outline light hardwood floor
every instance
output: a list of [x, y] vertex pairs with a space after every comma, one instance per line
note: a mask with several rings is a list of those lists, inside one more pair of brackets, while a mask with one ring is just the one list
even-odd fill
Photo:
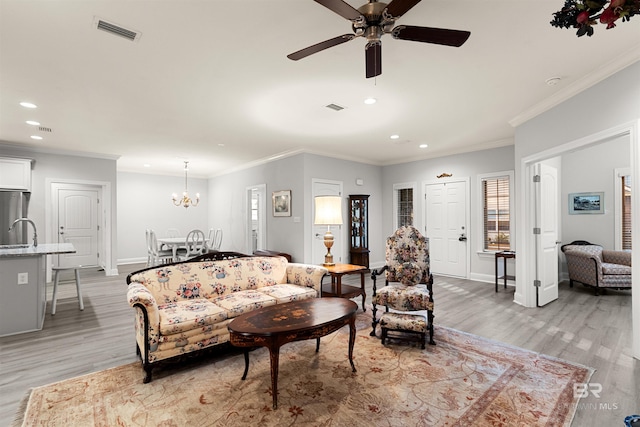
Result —
[[[434, 285], [435, 305], [435, 324], [449, 327], [592, 367], [597, 369], [590, 382], [602, 384], [600, 397], [591, 396], [581, 400], [572, 426], [622, 426], [625, 415], [640, 413], [640, 361], [631, 357], [631, 291], [611, 291], [597, 298], [590, 290], [579, 286], [570, 289], [567, 283], [560, 283], [558, 300], [540, 309], [524, 308], [513, 303], [513, 287], [495, 293], [493, 284], [436, 276]], [[8, 425], [13, 418], [20, 400], [30, 388], [132, 362], [137, 360], [133, 338], [133, 311], [126, 302], [126, 274], [143, 266], [139, 264], [119, 266], [120, 276], [105, 277], [103, 272], [88, 270], [81, 272], [85, 311], [79, 311], [73, 281], [60, 285], [57, 314], [51, 317], [49, 304], [43, 331], [0, 338], [0, 426]], [[359, 285], [359, 276], [345, 276], [344, 283]], [[371, 295], [371, 280], [367, 278], [367, 295]], [[355, 301], [361, 303], [360, 296]]]

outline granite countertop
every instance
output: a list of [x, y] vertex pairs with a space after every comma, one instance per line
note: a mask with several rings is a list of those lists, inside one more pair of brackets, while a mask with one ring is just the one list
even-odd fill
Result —
[[72, 243], [47, 243], [36, 246], [31, 245], [21, 248], [4, 248], [0, 245], [0, 258], [2, 258], [42, 255], [69, 253], [75, 253], [76, 251]]

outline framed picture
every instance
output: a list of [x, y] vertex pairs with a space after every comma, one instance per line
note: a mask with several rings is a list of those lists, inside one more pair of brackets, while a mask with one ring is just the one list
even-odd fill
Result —
[[604, 192], [590, 192], [588, 193], [569, 193], [569, 214], [604, 214]]
[[273, 217], [284, 217], [291, 216], [291, 190], [283, 190], [279, 191], [272, 192]]

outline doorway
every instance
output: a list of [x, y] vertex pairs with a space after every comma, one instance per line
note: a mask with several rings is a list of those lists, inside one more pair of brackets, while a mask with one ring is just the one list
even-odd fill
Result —
[[469, 250], [467, 241], [468, 231], [468, 219], [469, 215], [468, 208], [468, 180], [452, 180], [441, 182], [426, 183], [424, 187], [425, 201], [425, 232], [429, 239], [430, 266], [432, 273], [455, 277], [467, 278]]
[[267, 246], [266, 221], [266, 202], [266, 183], [253, 186], [247, 187], [247, 227], [246, 231], [247, 241], [246, 246], [249, 254], [259, 249], [265, 249]]

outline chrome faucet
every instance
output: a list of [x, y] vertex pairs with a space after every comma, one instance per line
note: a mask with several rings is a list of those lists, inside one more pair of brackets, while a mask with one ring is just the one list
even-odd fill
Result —
[[8, 231], [12, 231], [15, 225], [20, 222], [29, 222], [32, 226], [34, 230], [33, 241], [33, 246], [36, 247], [38, 243], [37, 240], [37, 232], [35, 223], [30, 219], [26, 218], [18, 218], [13, 222]]

